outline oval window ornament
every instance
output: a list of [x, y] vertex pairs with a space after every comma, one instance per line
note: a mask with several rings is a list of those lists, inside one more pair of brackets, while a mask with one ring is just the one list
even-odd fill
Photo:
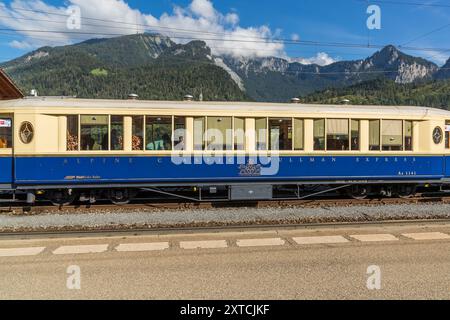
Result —
[[20, 139], [24, 144], [28, 144], [31, 143], [34, 137], [34, 130], [33, 126], [30, 122], [26, 121], [20, 125], [19, 134]]
[[442, 142], [443, 138], [443, 132], [441, 128], [440, 127], [436, 127], [433, 131], [433, 140], [435, 144], [440, 144]]

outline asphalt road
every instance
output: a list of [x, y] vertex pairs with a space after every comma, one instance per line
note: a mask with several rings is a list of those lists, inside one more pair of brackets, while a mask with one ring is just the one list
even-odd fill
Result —
[[[0, 239], [0, 298], [5, 299], [257, 299], [450, 299], [450, 225], [422, 225], [301, 229], [287, 230], [283, 229], [266, 231], [144, 235], [113, 237], [67, 238], [19, 240], [13, 239]], [[367, 288], [368, 278], [372, 289]], [[371, 265], [378, 269], [368, 270]], [[365, 235], [362, 239], [354, 236]]]

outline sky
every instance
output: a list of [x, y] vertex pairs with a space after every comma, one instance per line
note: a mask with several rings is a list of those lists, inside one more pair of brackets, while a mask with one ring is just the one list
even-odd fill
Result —
[[[239, 57], [277, 56], [307, 64], [315, 63], [325, 65], [341, 60], [354, 60], [368, 57], [384, 45], [393, 44], [406, 53], [428, 59], [440, 65], [444, 64], [450, 55], [450, 0], [252, 0], [2, 0], [0, 4], [0, 61], [6, 61], [43, 46], [56, 46], [76, 43], [91, 38], [99, 38], [146, 32], [156, 32], [169, 36], [176, 42], [185, 43], [194, 39], [205, 40], [215, 54], [229, 54]], [[369, 30], [367, 20], [372, 18], [373, 11], [367, 12], [369, 7], [375, 5], [379, 7], [379, 28]], [[73, 19], [66, 23], [72, 14]]]

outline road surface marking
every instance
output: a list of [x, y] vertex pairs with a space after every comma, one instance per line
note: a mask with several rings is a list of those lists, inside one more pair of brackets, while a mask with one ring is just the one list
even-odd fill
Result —
[[312, 237], [296, 237], [292, 239], [298, 244], [302, 244], [306, 245], [311, 244], [327, 244], [342, 243], [346, 243], [350, 241], [348, 240], [342, 236], [314, 236]]
[[263, 239], [240, 239], [236, 241], [238, 247], [249, 247], [268, 246], [280, 246], [285, 245], [285, 240], [284, 240], [280, 238], [267, 238]]
[[80, 254], [95, 253], [99, 253], [107, 251], [109, 245], [105, 244], [100, 244], [102, 245], [82, 245], [66, 246], [62, 246], [53, 251], [53, 254], [57, 255], [70, 254]]
[[427, 233], [413, 233], [401, 234], [404, 236], [408, 238], [410, 238], [414, 240], [437, 240], [450, 239], [450, 235], [444, 233], [438, 232], [431, 232]]
[[350, 235], [350, 237], [360, 241], [363, 242], [373, 242], [392, 241], [398, 241], [399, 239], [393, 235], [389, 234], [367, 234], [361, 235], [363, 234], [359, 235]]
[[27, 256], [32, 256], [37, 255], [41, 253], [45, 250], [45, 247], [30, 247], [28, 248], [4, 248], [0, 249], [0, 257], [8, 257]]
[[169, 249], [169, 242], [160, 242], [156, 243], [135, 243], [119, 244], [115, 249], [116, 251], [121, 252], [132, 252], [153, 251], [161, 251], [167, 249]]
[[226, 240], [209, 240], [207, 241], [184, 241], [180, 242], [180, 248], [185, 249], [208, 249], [227, 248], [228, 246]]

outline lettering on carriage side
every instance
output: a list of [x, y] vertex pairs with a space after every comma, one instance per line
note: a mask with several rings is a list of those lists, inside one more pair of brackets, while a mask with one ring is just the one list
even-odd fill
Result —
[[399, 171], [398, 174], [400, 176], [416, 176], [417, 174], [417, 172], [415, 171]]
[[309, 162], [310, 161], [311, 162], [315, 162], [315, 158], [310, 158]]

